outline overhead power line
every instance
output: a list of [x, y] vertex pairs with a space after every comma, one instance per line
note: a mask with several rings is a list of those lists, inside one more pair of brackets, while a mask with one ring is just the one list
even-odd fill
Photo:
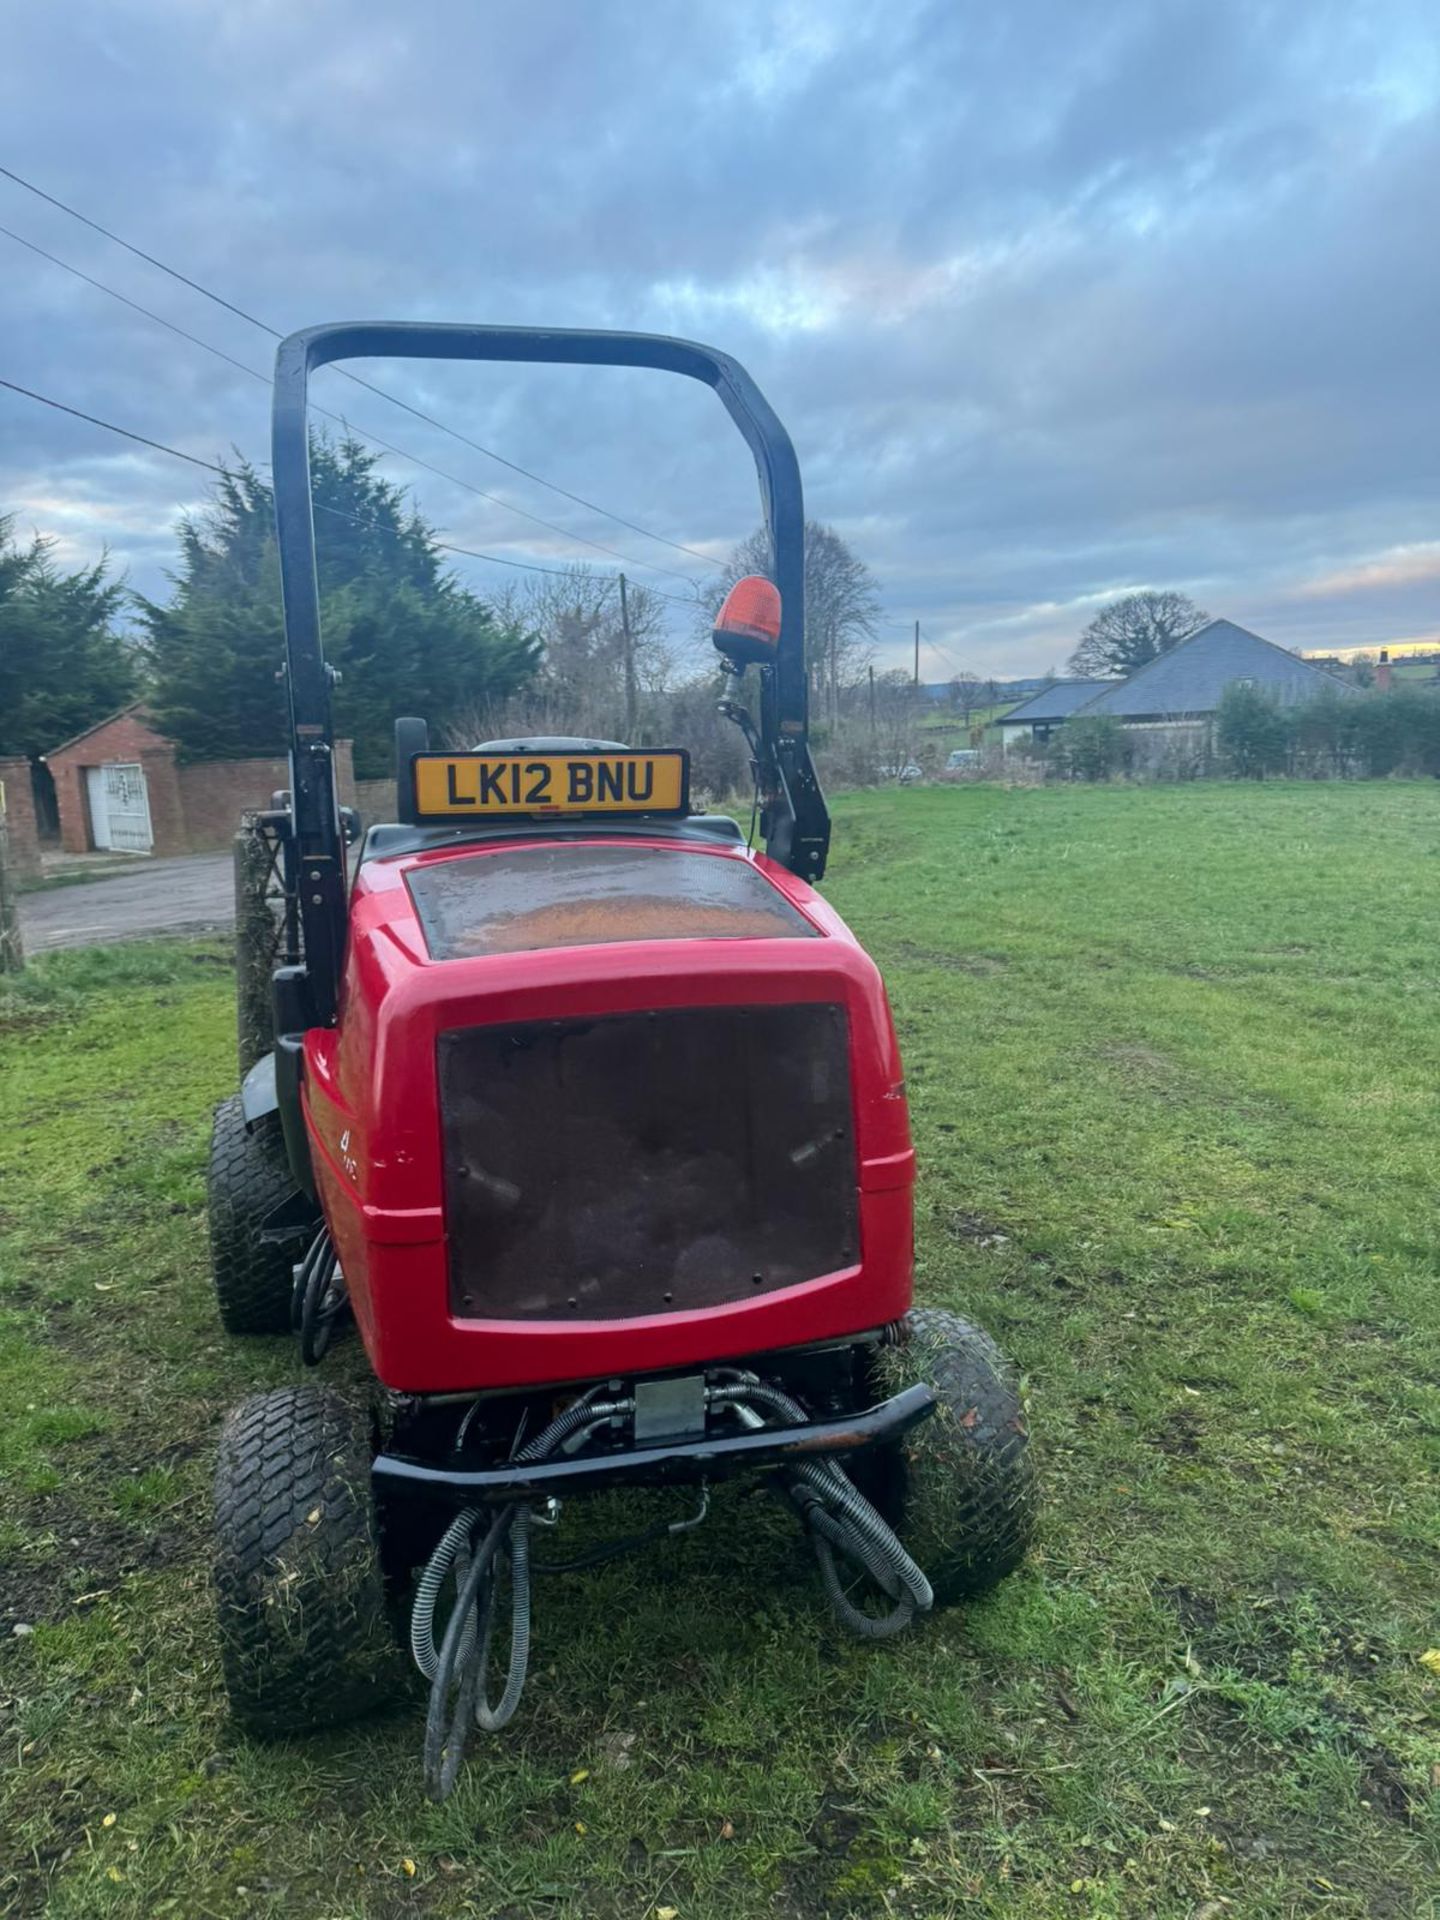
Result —
[[[549, 480], [459, 431], [431, 414], [338, 364], [332, 370], [359, 386], [525, 478], [648, 539], [655, 540], [712, 566], [723, 567], [724, 562], [645, 526]], [[6, 167], [0, 166], [0, 176], [8, 179], [240, 319], [280, 341], [284, 336], [280, 330], [234, 303]]]
[[59, 411], [137, 443], [224, 477], [227, 470], [217, 464], [187, 453], [100, 418], [4, 378], [0, 378], [0, 386], [55, 410]]
[[[922, 635], [920, 642], [920, 651], [937, 655], [943, 664], [951, 670], [952, 676], [964, 671], [957, 662], [952, 652], [941, 644]], [[898, 632], [902, 632], [909, 636], [914, 635], [915, 625], [914, 621], [904, 621], [884, 620], [881, 624]]]
[[[225, 467], [148, 437], [0, 376], [0, 387], [111, 433], [224, 478], [232, 477]], [[430, 544], [437, 550], [500, 566], [563, 578], [570, 577], [570, 570], [524, 562], [476, 550], [431, 537]], [[315, 500], [314, 509], [342, 519], [367, 531], [397, 538], [403, 537], [395, 530]], [[689, 607], [694, 603], [687, 598], [652, 588], [646, 588], [658, 597]]]
[[[454, 475], [367, 430], [355, 426], [347, 417], [311, 402], [314, 412], [339, 425], [346, 433], [356, 433], [374, 445], [486, 501], [557, 534], [629, 565], [665, 574], [694, 585], [692, 577], [662, 564], [635, 561], [616, 549], [577, 534]], [[112, 287], [0, 223], [0, 234], [149, 320], [269, 388], [274, 386], [270, 377]]]
[[197, 346], [249, 377], [270, 385], [266, 375], [183, 328], [176, 323], [146, 307], [4, 225], [0, 225], [0, 233], [43, 259], [140, 314], [149, 320]]

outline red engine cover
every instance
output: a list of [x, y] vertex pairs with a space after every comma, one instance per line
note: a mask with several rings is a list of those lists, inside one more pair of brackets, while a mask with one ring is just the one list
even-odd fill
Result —
[[[361, 867], [353, 889], [348, 952], [337, 1027], [307, 1034], [303, 1099], [321, 1198], [373, 1370], [388, 1388], [421, 1393], [552, 1383], [688, 1366], [865, 1331], [902, 1316], [912, 1302], [914, 1161], [898, 1047], [880, 974], [841, 919], [805, 884], [761, 854], [636, 834], [633, 838], [504, 841], [371, 861]], [[855, 1264], [731, 1303], [624, 1318], [459, 1318], [452, 1312], [437, 1058], [441, 1035], [477, 1027], [698, 1007], [776, 1006], [809, 1002], [843, 1007], [848, 1021], [859, 1248]], [[685, 883], [644, 892], [608, 884], [626, 861]], [[531, 855], [540, 880], [518, 891], [519, 853]]]

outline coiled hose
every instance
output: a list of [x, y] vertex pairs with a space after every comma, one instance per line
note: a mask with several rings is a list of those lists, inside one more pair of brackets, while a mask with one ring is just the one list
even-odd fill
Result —
[[[411, 1618], [411, 1650], [419, 1670], [431, 1681], [424, 1746], [426, 1789], [434, 1800], [444, 1800], [455, 1785], [470, 1724], [492, 1732], [505, 1727], [518, 1707], [528, 1671], [531, 1619], [530, 1504], [516, 1500], [494, 1510], [476, 1506], [462, 1510], [445, 1532], [418, 1579]], [[789, 1468], [783, 1484], [812, 1540], [827, 1597], [840, 1622], [858, 1637], [875, 1641], [901, 1632], [934, 1603], [930, 1583], [887, 1524], [834, 1460], [818, 1459]], [[543, 1460], [562, 1446], [579, 1447], [594, 1428], [635, 1410], [634, 1398], [597, 1400], [598, 1388], [559, 1414], [532, 1440], [511, 1455], [516, 1464]], [[741, 1369], [725, 1368], [707, 1389], [707, 1406], [729, 1407], [750, 1427], [766, 1425], [757, 1403], [800, 1425], [809, 1417], [799, 1401]], [[508, 1558], [511, 1592], [510, 1650], [505, 1683], [499, 1700], [491, 1704], [486, 1686], [500, 1556]], [[896, 1604], [884, 1615], [869, 1615], [847, 1595], [836, 1562], [837, 1552], [862, 1569]], [[453, 1572], [456, 1584], [455, 1600], [439, 1648], [435, 1642], [435, 1621], [441, 1593]], [[490, 1523], [477, 1547], [474, 1540], [488, 1514]]]
[[327, 1227], [322, 1226], [295, 1271], [291, 1308], [292, 1331], [298, 1333], [302, 1360], [306, 1366], [317, 1366], [328, 1350], [339, 1320], [348, 1305], [342, 1270]]
[[[885, 1639], [909, 1628], [917, 1614], [931, 1609], [934, 1594], [924, 1572], [907, 1552], [886, 1521], [834, 1460], [816, 1459], [790, 1469], [784, 1485], [811, 1537], [827, 1597], [841, 1624], [862, 1639]], [[754, 1400], [772, 1407], [792, 1421], [803, 1423], [807, 1416], [803, 1407], [782, 1390], [736, 1370], [729, 1370], [733, 1384], [712, 1390], [711, 1401], [743, 1407]], [[873, 1616], [854, 1604], [844, 1590], [835, 1559], [837, 1550], [860, 1567], [897, 1603], [887, 1614]]]
[[[427, 1791], [437, 1802], [447, 1797], [457, 1779], [470, 1724], [494, 1733], [506, 1726], [518, 1707], [527, 1677], [531, 1628], [530, 1503], [517, 1500], [497, 1509], [479, 1546], [472, 1551], [473, 1538], [490, 1510], [477, 1506], [462, 1511], [447, 1530], [419, 1577], [411, 1617], [411, 1650], [420, 1671], [431, 1680], [423, 1753]], [[578, 1441], [607, 1420], [633, 1410], [633, 1399], [597, 1402], [594, 1391], [566, 1409], [512, 1456], [517, 1463], [541, 1460], [567, 1441]], [[499, 1556], [508, 1556], [511, 1594], [510, 1648], [505, 1683], [498, 1702], [490, 1703], [487, 1679]], [[441, 1591], [453, 1569], [458, 1587], [440, 1648], [435, 1646], [435, 1617]]]

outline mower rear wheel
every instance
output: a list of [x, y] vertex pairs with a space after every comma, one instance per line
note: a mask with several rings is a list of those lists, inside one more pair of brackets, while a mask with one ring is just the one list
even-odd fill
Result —
[[276, 1116], [266, 1116], [253, 1131], [247, 1129], [239, 1093], [220, 1103], [215, 1112], [210, 1153], [208, 1191], [211, 1264], [221, 1323], [232, 1334], [265, 1334], [289, 1331], [293, 1285], [293, 1251], [261, 1241], [259, 1232], [266, 1217], [296, 1191]]
[[312, 1386], [280, 1388], [250, 1397], [230, 1414], [222, 1430], [215, 1479], [215, 1586], [224, 1681], [234, 1717], [254, 1733], [276, 1735], [304, 1732], [353, 1718], [378, 1704], [388, 1691], [396, 1656], [387, 1620], [376, 1516], [370, 1486], [371, 1451], [367, 1418], [334, 1394]]
[[875, 1500], [931, 1583], [938, 1608], [986, 1593], [1022, 1562], [1033, 1535], [1037, 1504], [1035, 1474], [1025, 1410], [1014, 1371], [996, 1344], [982, 1329], [955, 1314], [939, 1309], [916, 1309], [906, 1318], [902, 1343], [882, 1350], [878, 1360], [889, 1391], [917, 1381], [931, 1388], [937, 1399], [936, 1411], [885, 1459]]

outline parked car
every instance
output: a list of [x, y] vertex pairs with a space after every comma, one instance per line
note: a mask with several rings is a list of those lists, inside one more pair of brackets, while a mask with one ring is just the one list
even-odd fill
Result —
[[983, 753], [977, 749], [958, 749], [950, 752], [945, 763], [945, 771], [951, 772], [979, 769], [983, 763]]

